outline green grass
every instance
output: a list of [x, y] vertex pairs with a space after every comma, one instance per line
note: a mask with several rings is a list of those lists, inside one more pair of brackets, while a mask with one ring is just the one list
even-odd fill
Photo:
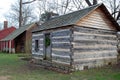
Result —
[[115, 69], [111, 67], [107, 67], [95, 69], [86, 70], [82, 71], [77, 71], [69, 74], [65, 74], [59, 73], [52, 71], [39, 68], [41, 69], [32, 69], [27, 66], [27, 62], [25, 61], [20, 60], [18, 56], [18, 54], [5, 54], [1, 53], [0, 56], [0, 80], [1, 80], [1, 76], [7, 77], [5, 76], [9, 76], [11, 77], [7, 80], [120, 80], [120, 69]]

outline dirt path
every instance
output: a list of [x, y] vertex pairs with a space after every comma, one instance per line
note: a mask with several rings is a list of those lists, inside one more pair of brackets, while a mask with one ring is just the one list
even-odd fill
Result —
[[11, 76], [0, 76], [0, 80], [10, 80]]

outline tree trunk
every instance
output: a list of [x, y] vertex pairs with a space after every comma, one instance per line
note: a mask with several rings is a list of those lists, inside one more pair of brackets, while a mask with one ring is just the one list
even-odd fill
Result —
[[20, 0], [19, 5], [20, 5], [19, 10], [20, 8], [19, 13], [19, 27], [23, 26], [22, 25], [22, 0]]
[[[114, 0], [114, 12], [116, 12], [116, 0]], [[116, 15], [115, 13], [113, 17], [116, 19]]]

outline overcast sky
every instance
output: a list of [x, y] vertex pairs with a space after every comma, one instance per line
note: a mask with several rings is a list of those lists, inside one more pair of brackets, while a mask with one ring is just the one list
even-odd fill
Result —
[[3, 23], [4, 19], [5, 21], [4, 15], [7, 14], [7, 13], [9, 10], [12, 3], [14, 3], [15, 0], [1, 0], [0, 5], [0, 23]]
[[[11, 4], [14, 4], [15, 1], [18, 1], [16, 0], [1, 0], [0, 5], [0, 31], [3, 27], [3, 22], [6, 21], [5, 17], [4, 17], [9, 11], [11, 7]], [[24, 1], [25, 0], [23, 0], [23, 1]]]

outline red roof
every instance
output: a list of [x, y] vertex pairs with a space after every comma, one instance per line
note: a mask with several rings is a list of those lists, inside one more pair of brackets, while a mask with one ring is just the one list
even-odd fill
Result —
[[16, 28], [12, 26], [12, 27], [7, 28], [2, 30], [0, 30], [0, 40], [5, 38], [6, 37], [15, 30], [16, 30]]

